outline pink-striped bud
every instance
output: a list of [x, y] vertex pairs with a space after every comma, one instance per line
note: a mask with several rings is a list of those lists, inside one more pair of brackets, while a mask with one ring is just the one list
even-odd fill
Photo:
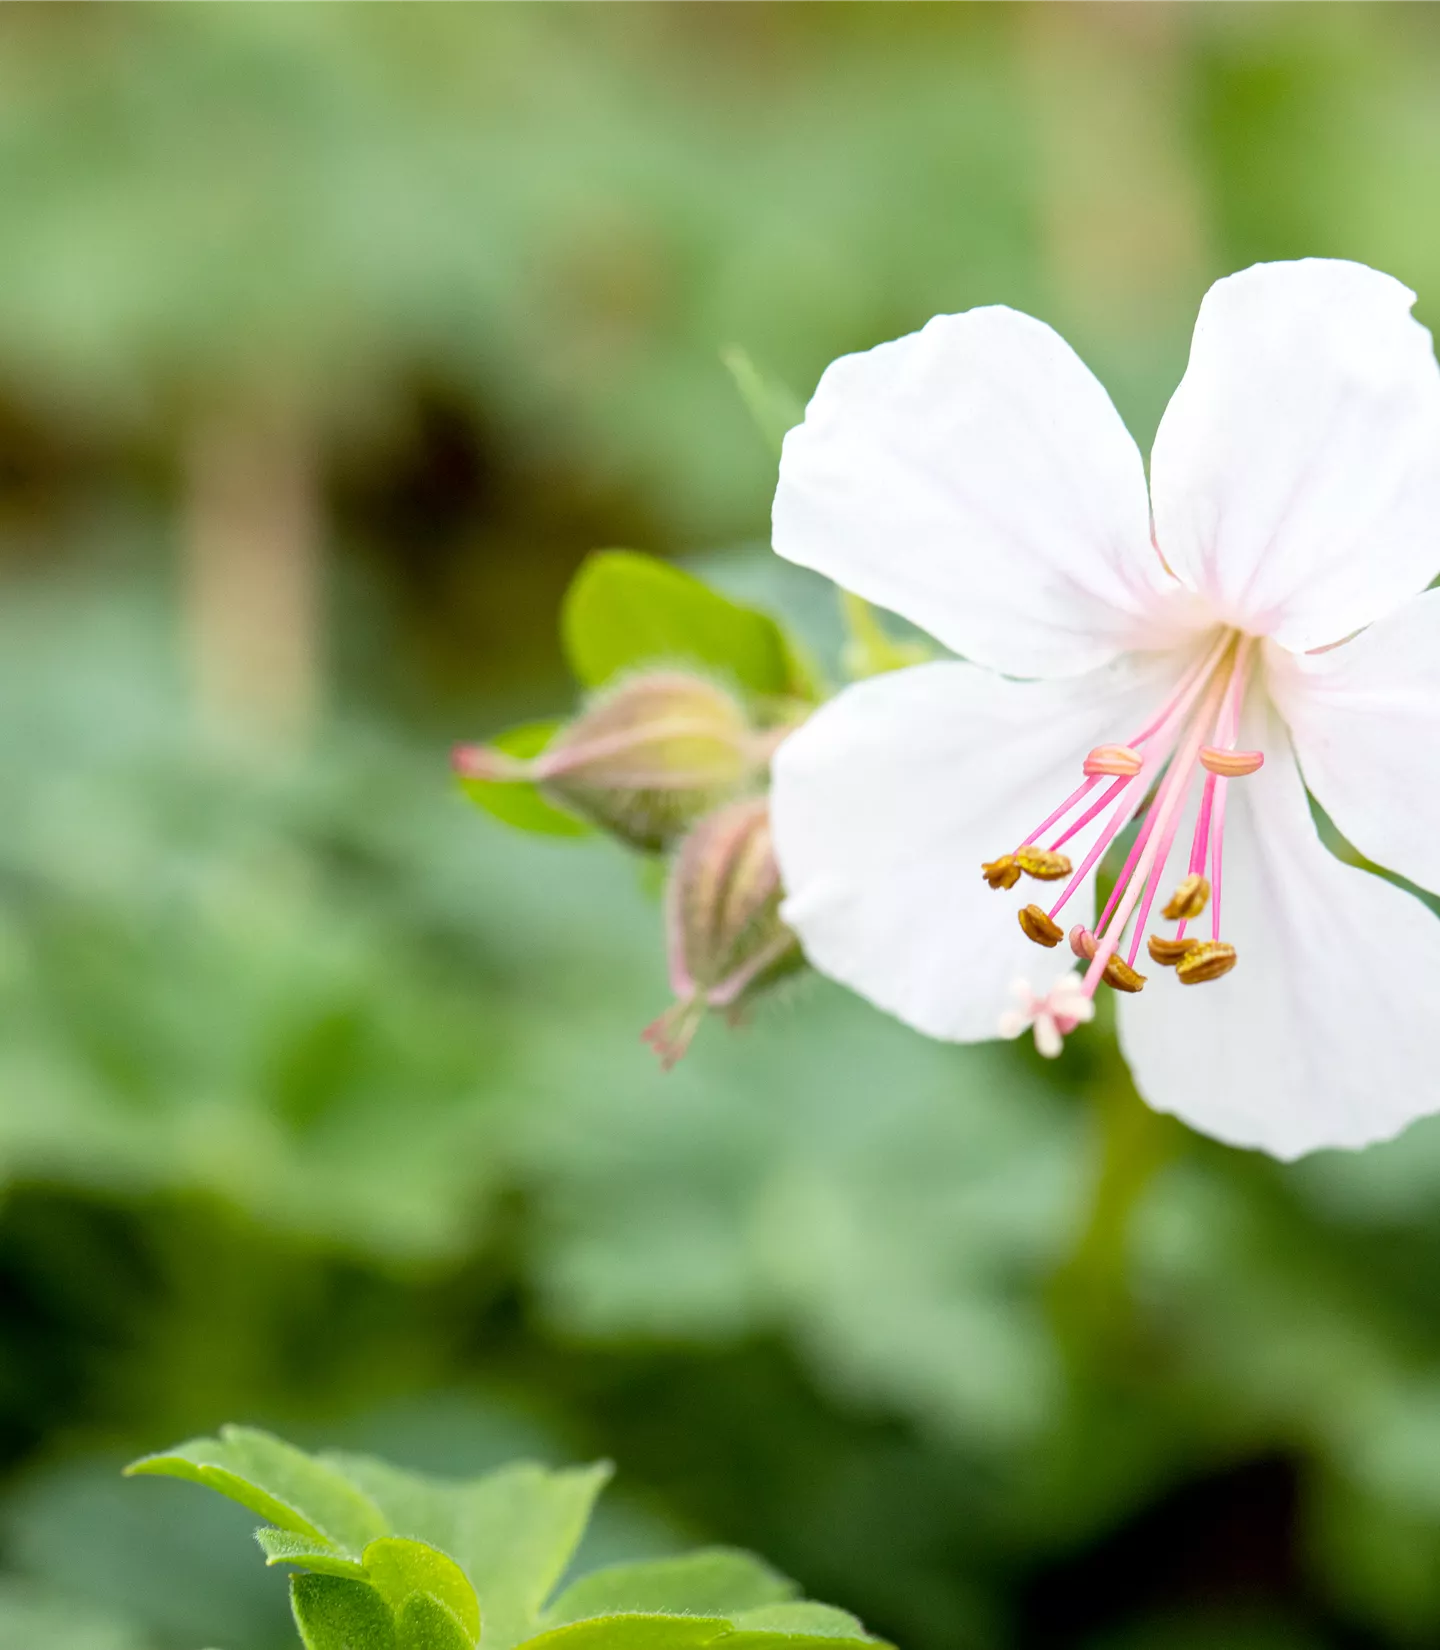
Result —
[[462, 747], [454, 756], [457, 771], [469, 778], [534, 781], [547, 797], [633, 845], [650, 851], [664, 848], [718, 804], [755, 785], [763, 776], [776, 738], [753, 727], [737, 698], [712, 681], [677, 671], [657, 671], [625, 679], [598, 695], [576, 719], [562, 728], [539, 755], [525, 762], [487, 747]]
[[667, 950], [674, 1005], [642, 1033], [668, 1069], [682, 1056], [706, 1012], [717, 1009], [735, 1024], [748, 1006], [772, 984], [803, 966], [798, 940], [780, 919], [781, 883], [773, 851], [767, 798], [755, 797], [729, 804], [700, 821], [683, 841], [667, 887]]

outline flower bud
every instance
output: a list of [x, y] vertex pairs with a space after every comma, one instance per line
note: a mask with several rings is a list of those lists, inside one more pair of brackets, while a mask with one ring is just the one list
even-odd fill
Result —
[[776, 740], [752, 726], [738, 700], [714, 682], [677, 671], [656, 671], [628, 678], [601, 693], [534, 758], [524, 762], [487, 748], [466, 747], [456, 754], [457, 769], [471, 778], [533, 781], [550, 800], [586, 818], [637, 847], [656, 851], [676, 839], [689, 825], [728, 798], [751, 785], [762, 775]]
[[775, 981], [803, 966], [798, 940], [779, 918], [782, 887], [773, 851], [767, 797], [756, 797], [728, 804], [703, 820], [684, 839], [667, 888], [668, 961], [675, 1004], [642, 1033], [668, 1070], [682, 1056], [706, 1011], [721, 1010], [734, 1025], [752, 1001]]

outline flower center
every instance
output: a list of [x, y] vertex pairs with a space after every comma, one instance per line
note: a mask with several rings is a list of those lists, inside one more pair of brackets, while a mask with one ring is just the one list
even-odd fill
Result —
[[[1031, 903], [1018, 913], [1021, 927], [1035, 943], [1053, 948], [1066, 934], [1057, 918], [1118, 835], [1138, 816], [1139, 830], [1094, 931], [1076, 924], [1067, 936], [1073, 952], [1089, 965], [1080, 988], [1091, 999], [1101, 982], [1128, 992], [1140, 992], [1146, 981], [1135, 965], [1183, 816], [1185, 800], [1199, 771], [1204, 775], [1186, 872], [1161, 910], [1162, 919], [1178, 924], [1171, 936], [1151, 932], [1147, 949], [1152, 962], [1175, 968], [1182, 983], [1195, 984], [1218, 978], [1236, 965], [1236, 950], [1220, 938], [1227, 783], [1259, 769], [1263, 753], [1236, 749], [1245, 688], [1255, 655], [1256, 638], [1225, 628], [1184, 675], [1159, 713], [1125, 745], [1100, 745], [1085, 758], [1083, 783], [1013, 851], [981, 868], [992, 888], [1012, 888], [1023, 874], [1041, 881], [1066, 881], [1050, 909]], [[1061, 850], [1079, 831], [1104, 814], [1104, 825], [1077, 869]], [[1209, 910], [1209, 939], [1186, 932]], [[1081, 1017], [1060, 1014], [1058, 1028], [1068, 1033]]]

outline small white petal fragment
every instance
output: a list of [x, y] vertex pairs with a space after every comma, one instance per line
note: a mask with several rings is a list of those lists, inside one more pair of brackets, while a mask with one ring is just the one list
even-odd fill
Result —
[[1036, 1049], [1044, 1058], [1055, 1059], [1062, 1053], [1064, 1036], [1080, 1024], [1089, 1022], [1094, 1016], [1094, 1001], [1084, 993], [1081, 977], [1073, 972], [1060, 977], [1045, 996], [1037, 995], [1026, 980], [1015, 980], [1010, 989], [1019, 1006], [1001, 1014], [997, 1029], [1002, 1038], [1012, 1040], [1019, 1037], [1027, 1027], [1033, 1027]]

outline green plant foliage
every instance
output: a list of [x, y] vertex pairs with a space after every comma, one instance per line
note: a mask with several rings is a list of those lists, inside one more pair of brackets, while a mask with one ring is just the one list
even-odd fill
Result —
[[876, 1643], [847, 1612], [796, 1600], [796, 1586], [747, 1553], [718, 1549], [673, 1559], [614, 1565], [573, 1582], [547, 1609], [547, 1601], [578, 1547], [596, 1496], [609, 1477], [609, 1466], [553, 1471], [522, 1461], [468, 1481], [446, 1481], [409, 1473], [368, 1457], [334, 1453], [311, 1456], [255, 1428], [226, 1427], [218, 1438], [196, 1439], [132, 1463], [127, 1473], [176, 1477], [207, 1486], [277, 1524], [256, 1533], [268, 1560], [304, 1567], [292, 1580], [293, 1612], [307, 1650], [508, 1650], [521, 1644], [545, 1650], [683, 1650], [713, 1642], [741, 1650], [807, 1650], [812, 1643], [853, 1650]]
[[[550, 802], [533, 782], [522, 780], [492, 781], [463, 776], [457, 781], [463, 793], [480, 808], [510, 826], [539, 834], [566, 837], [585, 836], [592, 828], [583, 820]], [[557, 720], [547, 720], [516, 725], [489, 739], [488, 743], [508, 755], [523, 759], [539, 756], [561, 725]]]
[[655, 663], [676, 663], [703, 667], [731, 679], [754, 694], [768, 698], [807, 697], [813, 691], [804, 668], [779, 624], [767, 615], [733, 602], [686, 573], [655, 558], [627, 550], [607, 550], [590, 555], [567, 592], [561, 616], [561, 632], [568, 662], [577, 679], [587, 687], [601, 686], [622, 670]]
[[746, 1552], [716, 1549], [666, 1559], [609, 1566], [571, 1584], [545, 1614], [548, 1624], [560, 1625], [595, 1615], [638, 1611], [671, 1612], [682, 1609], [705, 1614], [729, 1615], [791, 1600], [798, 1590], [794, 1583]]

